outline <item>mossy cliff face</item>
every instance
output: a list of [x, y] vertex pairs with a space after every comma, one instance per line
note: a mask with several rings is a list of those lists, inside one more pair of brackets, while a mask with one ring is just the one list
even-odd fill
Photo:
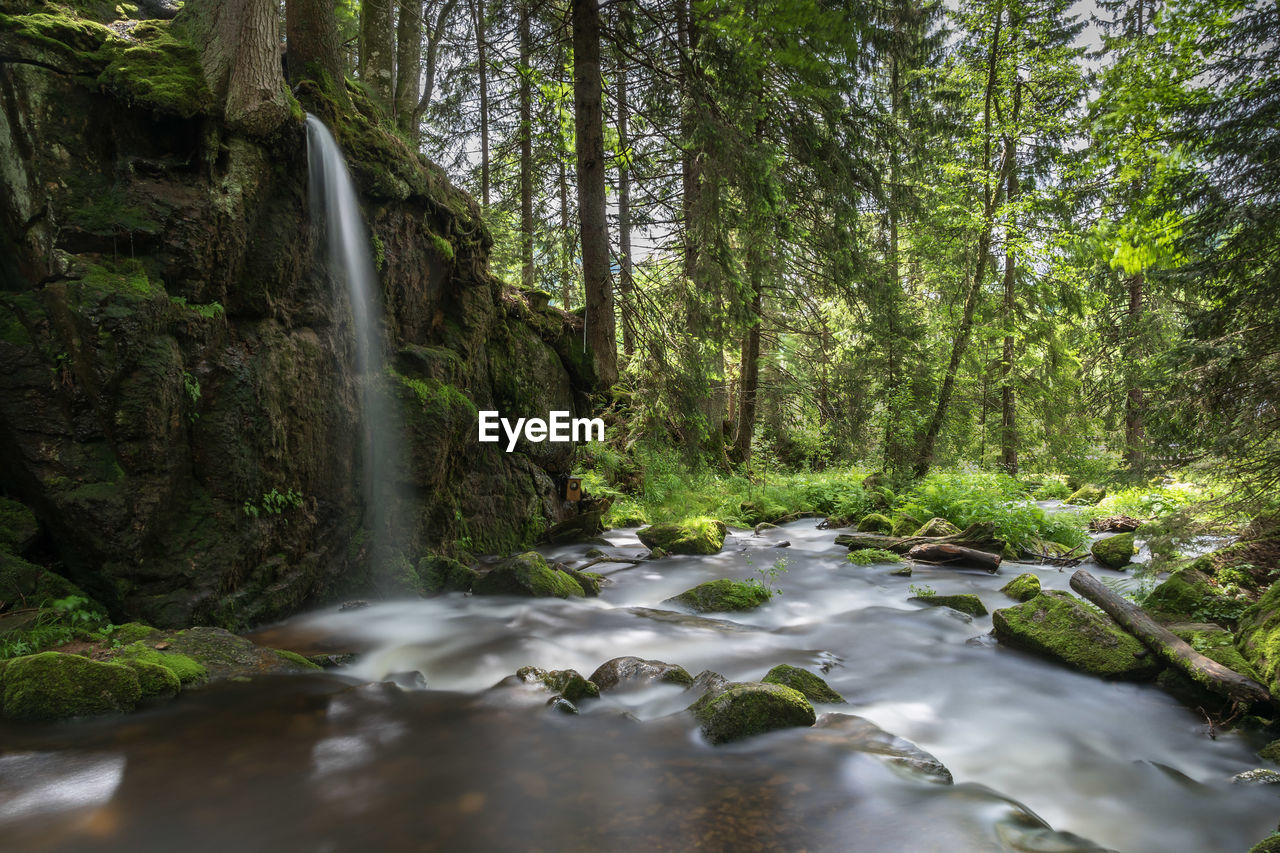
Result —
[[[362, 587], [370, 572], [361, 495], [359, 394], [351, 378], [354, 352], [344, 295], [321, 269], [309, 216], [306, 143], [300, 112], [265, 139], [234, 134], [210, 109], [190, 50], [160, 22], [143, 22], [122, 39], [101, 25], [35, 0], [0, 7], [0, 49], [21, 61], [0, 63], [0, 362], [0, 488], [32, 508], [73, 580], [120, 618], [131, 617], [170, 627], [199, 622], [241, 628]], [[350, 161], [376, 247], [393, 356], [387, 381], [404, 415], [409, 455], [398, 487], [408, 559], [427, 551], [506, 551], [530, 540], [561, 512], [551, 479], [571, 464], [565, 448], [530, 447], [514, 454], [474, 441], [478, 408], [531, 417], [554, 407], [585, 415], [590, 377], [573, 351], [573, 319], [554, 309], [535, 310], [487, 272], [488, 237], [473, 201], [378, 124], [355, 92], [358, 113], [338, 115], [305, 83], [298, 97], [329, 123]]]

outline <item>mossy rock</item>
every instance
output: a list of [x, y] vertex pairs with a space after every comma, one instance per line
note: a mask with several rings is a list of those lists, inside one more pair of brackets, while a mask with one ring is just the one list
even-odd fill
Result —
[[170, 668], [139, 659], [123, 660], [123, 664], [133, 670], [138, 679], [141, 692], [141, 698], [171, 698], [177, 695], [181, 689], [181, 683], [177, 675]]
[[1028, 572], [1020, 574], [999, 590], [1019, 602], [1026, 602], [1033, 598], [1041, 592], [1041, 584], [1037, 575]]
[[720, 552], [728, 529], [722, 522], [704, 516], [685, 519], [681, 521], [656, 524], [639, 530], [637, 534], [641, 542], [651, 549], [660, 549], [669, 554], [711, 555]]
[[560, 570], [572, 577], [581, 587], [588, 597], [598, 597], [602, 587], [606, 580], [604, 576], [598, 573], [578, 570], [570, 567], [561, 567]]
[[479, 576], [479, 572], [450, 557], [432, 555], [422, 558], [417, 565], [417, 573], [425, 590], [429, 593], [458, 592], [468, 592], [472, 590], [474, 583]]
[[944, 518], [938, 517], [934, 517], [917, 529], [914, 533], [915, 536], [928, 537], [939, 537], [957, 535], [962, 532], [959, 527]]
[[1280, 853], [1280, 834], [1274, 834], [1262, 840], [1251, 848], [1247, 853]]
[[572, 669], [547, 671], [531, 666], [525, 666], [516, 671], [516, 678], [526, 684], [540, 683], [548, 690], [574, 704], [585, 698], [598, 698], [600, 694], [599, 686], [580, 675], [577, 671]]
[[19, 552], [37, 537], [39, 526], [34, 514], [24, 505], [17, 501], [6, 498], [0, 498], [0, 548], [7, 547]]
[[569, 574], [552, 568], [540, 553], [529, 551], [501, 562], [488, 572], [475, 579], [472, 590], [476, 595], [510, 595], [530, 597], [556, 597], [561, 598], [584, 597], [585, 593], [580, 584]]
[[914, 516], [907, 514], [895, 514], [892, 518], [892, 525], [891, 534], [897, 536], [909, 536], [920, 527], [920, 521]]
[[870, 513], [862, 518], [858, 523], [856, 529], [860, 532], [890, 534], [893, 529], [893, 523], [886, 515], [879, 513]]
[[1261, 683], [1262, 679], [1236, 647], [1233, 633], [1215, 625], [1181, 626], [1169, 626], [1173, 633], [1193, 647], [1197, 652], [1238, 673]]
[[750, 526], [766, 522], [775, 522], [788, 514], [787, 508], [781, 505], [762, 501], [744, 501], [739, 504], [739, 514], [743, 523]]
[[131, 622], [115, 626], [110, 635], [110, 639], [114, 642], [124, 645], [140, 642], [161, 634], [160, 630], [142, 623]]
[[948, 607], [971, 616], [987, 615], [987, 610], [978, 596], [973, 594], [961, 593], [962, 594], [942, 595], [913, 596], [907, 600], [935, 607]]
[[1105, 488], [1095, 484], [1084, 484], [1069, 496], [1065, 501], [1066, 504], [1077, 505], [1096, 505], [1105, 498], [1106, 494]]
[[844, 697], [833, 689], [820, 677], [804, 669], [789, 665], [783, 664], [771, 668], [762, 680], [762, 683], [777, 684], [796, 690], [812, 703], [846, 703]]
[[74, 595], [88, 598], [78, 587], [69, 580], [44, 567], [28, 562], [6, 548], [0, 548], [0, 605], [31, 607], [38, 607], [48, 602]]
[[1266, 760], [1276, 763], [1280, 763], [1280, 740], [1273, 740], [1257, 752], [1257, 755]]
[[1271, 587], [1259, 601], [1243, 612], [1236, 630], [1236, 647], [1244, 658], [1262, 678], [1261, 680], [1274, 696], [1280, 696], [1280, 582]]
[[4, 669], [0, 683], [0, 709], [7, 718], [23, 721], [47, 721], [132, 710], [143, 694], [138, 676], [133, 669], [120, 664], [95, 661], [81, 656], [54, 652], [43, 653], [11, 660]]
[[[222, 629], [202, 626], [160, 635], [121, 650], [122, 655], [154, 662], [175, 671], [185, 687], [200, 683], [204, 680], [214, 681], [234, 678], [241, 679], [264, 674], [290, 673], [314, 670], [315, 664], [291, 653], [283, 654]], [[165, 645], [164, 649], [155, 649], [154, 645]]]
[[771, 597], [770, 591], [761, 585], [755, 583], [725, 579], [717, 579], [700, 584], [667, 601], [688, 607], [698, 613], [744, 611], [753, 609], [769, 601]]
[[1113, 569], [1120, 569], [1128, 565], [1136, 552], [1133, 533], [1125, 533], [1102, 538], [1094, 542], [1091, 548], [1091, 553], [1096, 561], [1102, 566]]
[[321, 665], [293, 651], [282, 649], [270, 649], [274, 654], [284, 661], [302, 670], [313, 670], [318, 671], [324, 669]]
[[812, 726], [817, 718], [812, 706], [802, 693], [792, 688], [778, 684], [739, 682], [726, 684], [723, 690], [706, 694], [687, 708], [701, 725], [702, 734], [712, 744], [721, 744], [779, 729]]
[[114, 653], [113, 659], [125, 664], [141, 662], [162, 667], [170, 671], [178, 680], [183, 688], [204, 684], [208, 679], [208, 673], [205, 667], [193, 658], [181, 653], [157, 650], [143, 641], [124, 646]]
[[655, 682], [688, 686], [693, 684], [693, 677], [680, 666], [657, 660], [647, 660], [632, 656], [625, 656], [611, 659], [600, 665], [590, 676], [590, 681], [596, 684], [601, 691], [615, 690], [637, 685]]
[[1069, 594], [1044, 592], [1026, 602], [1010, 608], [996, 610], [992, 615], [995, 634], [1000, 641], [1012, 647], [1049, 657], [1081, 672], [1109, 678], [1138, 680], [1152, 678], [1161, 668], [1159, 661], [1138, 641], [1105, 616], [1087, 607]]
[[1209, 577], [1192, 565], [1173, 573], [1152, 591], [1143, 602], [1144, 609], [1160, 622], [1231, 622], [1245, 613], [1246, 603], [1232, 600], [1219, 591], [1212, 583]]

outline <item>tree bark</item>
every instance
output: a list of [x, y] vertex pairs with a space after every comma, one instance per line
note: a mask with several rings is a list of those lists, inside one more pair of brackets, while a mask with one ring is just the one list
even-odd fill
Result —
[[1069, 584], [1074, 590], [1099, 607], [1164, 661], [1182, 672], [1202, 687], [1237, 702], [1245, 704], [1270, 703], [1271, 696], [1265, 687], [1195, 651], [1190, 645], [1153, 620], [1139, 607], [1112, 591], [1086, 570], [1080, 569], [1073, 574]]
[[620, 56], [619, 61], [617, 88], [619, 145], [623, 159], [619, 161], [618, 174], [619, 287], [621, 298], [621, 314], [624, 355], [629, 359], [635, 355], [634, 313], [635, 309], [633, 295], [634, 288], [631, 237], [630, 190], [631, 177], [629, 161], [630, 149], [627, 72], [625, 66], [625, 58]]
[[[439, 49], [458, 0], [446, 0], [438, 13], [434, 23], [427, 33], [427, 42], [425, 56], [425, 80], [422, 87], [421, 97], [415, 108], [413, 120], [415, 126], [420, 123], [433, 99], [438, 65]], [[484, 95], [487, 99], [487, 79], [482, 77]], [[477, 54], [483, 59], [483, 53]]]
[[472, 0], [472, 8], [476, 36], [479, 85], [479, 112], [481, 147], [481, 189], [483, 206], [487, 211], [491, 202], [490, 164], [489, 114], [487, 42], [485, 33], [487, 12], [486, 0]]
[[763, 253], [757, 250], [751, 250], [751, 268], [749, 272], [752, 291], [750, 315], [751, 323], [743, 342], [740, 370], [741, 387], [736, 430], [733, 448], [733, 461], [746, 464], [750, 459], [756, 418], [759, 377], [759, 355], [762, 323], [763, 285]]
[[[1145, 469], [1145, 438], [1144, 393], [1136, 381], [1131, 381], [1126, 394], [1125, 419], [1125, 460], [1131, 472], [1140, 473]], [[1140, 358], [1138, 350], [1138, 330], [1143, 310], [1144, 288], [1144, 276], [1140, 273], [1130, 277], [1128, 284], [1127, 334], [1125, 359], [1127, 372], [1134, 373]]]
[[422, 57], [423, 13], [423, 0], [398, 0], [399, 18], [396, 30], [396, 69], [394, 107], [397, 127], [416, 142], [418, 130], [417, 123]]
[[346, 88], [346, 71], [340, 50], [335, 11], [335, 0], [286, 0], [286, 24], [288, 79], [294, 85], [305, 79], [312, 79], [343, 110], [349, 108], [350, 103]]
[[228, 124], [259, 136], [269, 133], [287, 119], [290, 113], [280, 61], [278, 31], [278, 5], [270, 0], [192, 0], [175, 18], [174, 25], [191, 43], [199, 47], [203, 74], [209, 90], [223, 105]]
[[534, 286], [533, 248], [533, 236], [532, 119], [531, 68], [531, 29], [529, 9], [529, 0], [520, 0], [518, 7], [519, 69], [520, 76], [519, 91], [519, 137], [520, 159], [519, 170], [521, 222], [520, 229], [522, 284], [526, 289]]
[[560, 232], [560, 286], [562, 307], [567, 311], [572, 311], [571, 247], [567, 165], [565, 161], [566, 152], [562, 151], [558, 153], [559, 176]]
[[395, 82], [395, 55], [392, 44], [393, 36], [392, 0], [362, 0], [360, 16], [360, 43], [359, 70], [360, 78], [368, 88], [375, 103], [390, 114]]
[[[1002, 467], [1011, 475], [1016, 475], [1018, 470], [1015, 393], [1013, 386], [1012, 368], [1014, 357], [1014, 337], [1011, 330], [1015, 319], [1016, 258], [1013, 248], [1013, 236], [1016, 224], [1014, 215], [1011, 209], [1006, 224], [1003, 321], [1007, 331], [1004, 337], [1001, 364], [1001, 392], [1002, 404], [1001, 435]], [[1015, 81], [1012, 115], [1015, 130], [1006, 136], [1005, 158], [1008, 166], [1006, 197], [1011, 204], [1017, 199], [1018, 186], [1015, 133], [1021, 105], [1021, 84]]]
[[927, 543], [913, 546], [906, 553], [906, 557], [911, 560], [949, 566], [981, 568], [991, 573], [998, 571], [1002, 559], [1000, 555], [959, 545], [938, 543]]
[[605, 199], [605, 167], [603, 135], [602, 85], [600, 67], [600, 16], [598, 0], [572, 0], [575, 125], [577, 152], [578, 199], [585, 300], [585, 319], [587, 344], [595, 360], [598, 385], [607, 389], [617, 381], [616, 335]]

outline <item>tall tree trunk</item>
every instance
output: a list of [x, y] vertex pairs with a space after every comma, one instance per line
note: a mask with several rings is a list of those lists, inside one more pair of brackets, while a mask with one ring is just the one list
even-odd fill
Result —
[[741, 386], [736, 430], [732, 454], [733, 461], [746, 463], [750, 461], [756, 419], [759, 378], [759, 361], [762, 319], [763, 291], [763, 253], [758, 250], [752, 250], [749, 275], [752, 290], [750, 311], [751, 325], [744, 338], [741, 356], [740, 375]]
[[602, 84], [600, 66], [600, 23], [599, 0], [572, 0], [574, 74], [574, 91], [578, 194], [585, 305], [586, 338], [596, 364], [597, 377], [602, 388], [608, 388], [617, 381], [616, 334], [605, 201], [605, 168], [603, 130]]
[[[1012, 476], [1018, 473], [1018, 461], [1015, 395], [1013, 385], [1014, 337], [1011, 330], [1015, 319], [1016, 258], [1013, 248], [1013, 237], [1016, 227], [1015, 217], [1011, 208], [1006, 225], [1004, 283], [1003, 322], [1007, 330], [1003, 342], [1001, 365], [1001, 456], [1003, 469]], [[1006, 135], [1005, 158], [1008, 168], [1006, 196], [1011, 204], [1016, 201], [1019, 189], [1018, 184], [1016, 152], [1016, 135], [1021, 103], [1021, 84], [1015, 80], [1012, 114], [1013, 131]]]
[[562, 307], [567, 311], [572, 310], [572, 293], [570, 223], [569, 210], [567, 165], [565, 161], [565, 152], [560, 152], [558, 157], [559, 163], [560, 238], [560, 283]]
[[208, 88], [222, 104], [229, 124], [255, 134], [268, 134], [289, 117], [289, 109], [280, 61], [278, 31], [278, 5], [270, 0], [194, 0], [184, 7], [174, 21], [174, 26], [193, 44], [199, 46], [202, 71]]
[[397, 0], [399, 13], [396, 35], [395, 116], [398, 129], [411, 137], [416, 145], [418, 130], [417, 125], [422, 56], [423, 16], [423, 0]]
[[472, 11], [476, 36], [479, 92], [479, 113], [481, 148], [481, 186], [483, 207], [487, 210], [491, 202], [488, 73], [486, 26], [487, 9], [486, 0], [472, 0]]
[[334, 99], [340, 109], [347, 109], [351, 105], [346, 89], [346, 68], [341, 53], [336, 21], [335, 0], [286, 0], [286, 25], [288, 78], [292, 85], [306, 79], [314, 80], [328, 96]]
[[[934, 410], [920, 444], [914, 474], [918, 478], [925, 476], [933, 462], [937, 438], [945, 421], [955, 384], [960, 363], [967, 348], [972, 331], [973, 318], [986, 269], [990, 261], [990, 247], [994, 222], [995, 209], [999, 205], [1006, 176], [1004, 171], [1009, 164], [1005, 161], [995, 178], [995, 190], [989, 181], [984, 192], [983, 222], [979, 236], [974, 267], [969, 278], [962, 316], [955, 335], [949, 360]], [[991, 162], [991, 112], [997, 78], [997, 64], [1003, 10], [999, 5], [996, 9], [988, 61], [988, 76], [985, 89], [984, 106], [984, 138], [983, 169], [989, 173]]]
[[[447, 0], [438, 12], [434, 23], [427, 32], [427, 41], [425, 57], [425, 78], [420, 99], [415, 107], [412, 122], [415, 128], [419, 125], [433, 99], [440, 46], [444, 39], [448, 25], [459, 0]], [[482, 99], [487, 99], [487, 79], [482, 71]], [[479, 52], [480, 60], [483, 64], [484, 52]], [[473, 15], [476, 10], [473, 5]]]
[[520, 78], [519, 89], [520, 204], [521, 212], [521, 223], [520, 227], [522, 283], [525, 288], [532, 288], [534, 284], [533, 249], [532, 140], [531, 53], [531, 30], [529, 10], [529, 0], [520, 0], [518, 11], [519, 67]]
[[[1126, 395], [1125, 422], [1125, 460], [1131, 472], [1140, 473], [1145, 469], [1145, 437], [1144, 392], [1136, 380], [1131, 380]], [[1138, 329], [1143, 311], [1144, 293], [1144, 276], [1140, 273], [1128, 279], [1128, 305], [1125, 356], [1126, 370], [1131, 377], [1137, 374], [1136, 366], [1139, 360]]]
[[362, 0], [360, 16], [360, 46], [359, 69], [360, 77], [370, 92], [373, 101], [390, 114], [395, 82], [395, 53], [393, 47], [393, 31], [392, 0]]
[[622, 155], [618, 168], [618, 199], [619, 287], [621, 298], [621, 311], [624, 355], [629, 359], [635, 355], [633, 292], [634, 288], [631, 237], [630, 190], [631, 177], [628, 159], [630, 155], [627, 74], [625, 66], [625, 57], [620, 56], [617, 77], [618, 128], [619, 145]]
[[[900, 415], [896, 403], [898, 399], [897, 389], [901, 380], [899, 337], [899, 304], [901, 300], [901, 277], [899, 257], [899, 236], [901, 163], [897, 135], [891, 135], [888, 204], [888, 239], [886, 289], [884, 310], [887, 330], [885, 339], [886, 383], [890, 403], [886, 417], [884, 459], [884, 467], [890, 471], [907, 464], [911, 450], [903, 441], [902, 425], [894, 421]], [[900, 71], [898, 58], [890, 56], [890, 98], [892, 115], [898, 120], [903, 108]]]

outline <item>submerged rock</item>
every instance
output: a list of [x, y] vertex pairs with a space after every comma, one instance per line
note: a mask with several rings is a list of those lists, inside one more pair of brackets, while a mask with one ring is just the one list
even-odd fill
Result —
[[687, 708], [700, 723], [703, 736], [712, 744], [720, 744], [783, 728], [812, 726], [817, 718], [811, 703], [798, 691], [784, 685], [749, 682], [733, 682], [725, 684], [720, 691], [710, 691]]
[[1280, 784], [1280, 772], [1271, 769], [1259, 768], [1238, 773], [1231, 778], [1232, 784], [1259, 785], [1269, 785]]
[[[77, 655], [54, 652], [41, 653], [0, 662], [0, 712], [5, 718], [22, 721], [47, 721], [132, 710], [144, 694], [138, 673], [131, 667], [115, 663], [96, 661]], [[154, 691], [155, 672], [143, 673], [149, 685]]]
[[602, 587], [608, 580], [602, 575], [594, 572], [582, 571], [573, 568], [562, 566], [557, 566], [558, 570], [563, 572], [575, 580], [583, 590], [587, 597], [598, 597]]
[[699, 613], [745, 611], [759, 606], [770, 600], [771, 592], [760, 584], [726, 579], [718, 579], [700, 584], [666, 601], [688, 607]]
[[597, 685], [572, 669], [546, 671], [536, 667], [526, 666], [516, 671], [516, 676], [522, 683], [529, 684], [540, 683], [548, 690], [563, 697], [571, 702], [577, 702], [584, 698], [599, 698], [600, 690]]
[[530, 551], [502, 561], [485, 574], [475, 580], [471, 591], [478, 595], [510, 595], [534, 597], [556, 597], [561, 598], [584, 597], [585, 593], [580, 584], [570, 575], [552, 568], [541, 554]]
[[1091, 546], [1091, 554], [1098, 563], [1107, 568], [1118, 569], [1122, 568], [1130, 563], [1132, 557], [1136, 552], [1133, 533], [1125, 533], [1100, 539]]
[[912, 596], [907, 600], [935, 607], [948, 607], [952, 609], [971, 616], [987, 615], [987, 610], [978, 596], [973, 594], [964, 593], [960, 594], [917, 596]]
[[657, 660], [645, 660], [631, 655], [612, 659], [600, 665], [592, 674], [589, 680], [597, 685], [600, 691], [604, 692], [638, 686], [654, 682], [691, 686], [695, 681], [683, 667]]
[[939, 517], [934, 517], [916, 530], [914, 535], [924, 537], [937, 537], [958, 535], [962, 532], [960, 528], [946, 519]]
[[772, 668], [762, 679], [762, 683], [780, 684], [798, 691], [812, 703], [846, 703], [844, 697], [832, 688], [820, 677], [803, 669], [790, 665], [782, 664]]
[[913, 743], [883, 730], [864, 718], [842, 713], [827, 713], [818, 718], [812, 731], [805, 734], [808, 739], [823, 741], [842, 748], [883, 757], [890, 764], [923, 776], [930, 781], [946, 784], [953, 784], [953, 776], [947, 767], [934, 756]]
[[706, 517], [695, 517], [680, 521], [656, 524], [637, 530], [637, 536], [644, 545], [655, 551], [660, 549], [669, 554], [711, 555], [720, 552], [727, 533], [727, 528], [722, 522]]
[[1086, 607], [1070, 594], [1045, 592], [1020, 605], [995, 611], [992, 615], [995, 634], [1000, 641], [1010, 646], [1049, 657], [1087, 674], [1122, 679], [1146, 679], [1152, 677], [1161, 669], [1161, 665], [1138, 640], [1123, 630], [1107, 617]]
[[1033, 598], [1041, 592], [1041, 584], [1038, 576], [1030, 572], [1020, 574], [999, 590], [1019, 602], [1024, 602]]

